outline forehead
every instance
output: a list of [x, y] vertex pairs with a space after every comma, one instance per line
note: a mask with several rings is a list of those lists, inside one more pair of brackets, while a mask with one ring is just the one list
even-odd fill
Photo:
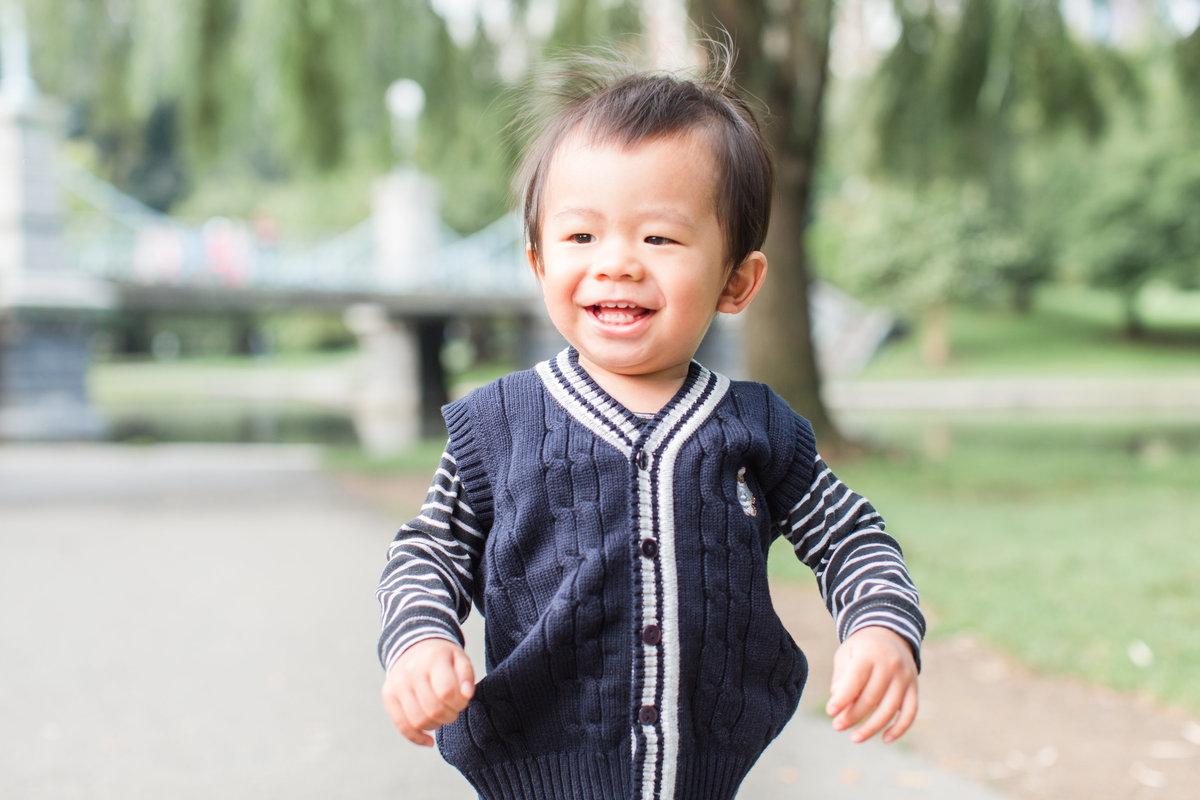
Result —
[[619, 193], [623, 188], [626, 195], [633, 198], [650, 195], [672, 195], [682, 200], [701, 201], [714, 208], [719, 177], [716, 157], [710, 138], [702, 131], [693, 129], [670, 135], [650, 138], [628, 144], [616, 136], [603, 136], [578, 129], [565, 135], [551, 157], [545, 177], [546, 202], [552, 202], [566, 190], [575, 189], [599, 196], [608, 191]]

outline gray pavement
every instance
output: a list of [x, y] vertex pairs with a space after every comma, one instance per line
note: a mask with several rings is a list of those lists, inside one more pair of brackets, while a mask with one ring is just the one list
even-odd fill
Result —
[[[377, 700], [381, 673], [373, 655], [378, 617], [372, 594], [387, 544], [398, 521], [349, 497], [319, 471], [316, 450], [300, 447], [163, 446], [147, 448], [0, 445], [0, 798], [25, 800], [173, 798], [390, 798], [444, 800], [474, 797], [465, 782], [432, 751], [411, 746], [392, 730]], [[782, 798], [1002, 800], [998, 793], [959, 780], [895, 745], [851, 745], [822, 719], [801, 712], [756, 766], [739, 795], [752, 800]]]

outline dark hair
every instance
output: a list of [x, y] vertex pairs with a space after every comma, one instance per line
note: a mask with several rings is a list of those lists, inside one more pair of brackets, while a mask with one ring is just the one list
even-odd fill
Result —
[[552, 160], [563, 141], [578, 130], [597, 142], [633, 147], [648, 140], [697, 132], [709, 140], [716, 163], [716, 214], [725, 234], [727, 265], [737, 265], [751, 252], [761, 249], [769, 223], [773, 178], [771, 155], [749, 103], [737, 93], [730, 76], [732, 58], [727, 48], [721, 48], [716, 68], [704, 77], [684, 78], [668, 73], [632, 71], [613, 61], [592, 61], [586, 69], [556, 74], [557, 86], [547, 92], [560, 103], [526, 152], [518, 180], [523, 193], [524, 225], [527, 242], [537, 260], [541, 258], [541, 231], [545, 184]]

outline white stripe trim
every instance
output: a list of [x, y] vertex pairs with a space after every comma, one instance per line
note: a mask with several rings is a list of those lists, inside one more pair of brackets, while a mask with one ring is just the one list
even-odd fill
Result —
[[[679, 588], [675, 549], [674, 500], [674, 470], [679, 451], [701, 425], [709, 418], [728, 390], [729, 379], [702, 368], [697, 380], [689, 392], [651, 434], [645, 448], [658, 464], [659, 493], [657, 498], [658, 514], [659, 565], [663, 587], [663, 606], [661, 651], [663, 658], [662, 702], [659, 709], [662, 734], [662, 797], [674, 797], [680, 748], [679, 721], [680, 659]], [[652, 779], [643, 784], [643, 798], [654, 799], [653, 759], [648, 757], [645, 771]], [[643, 499], [651, 491], [648, 470], [641, 473], [646, 479], [639, 481]], [[651, 570], [643, 570], [643, 583], [650, 583], [653, 594], [654, 575]], [[711, 395], [700, 405], [696, 406], [701, 396], [712, 383]], [[642, 695], [654, 697], [654, 687], [646, 686]], [[647, 683], [656, 682], [655, 674], [646, 669]], [[643, 536], [647, 525], [654, 525], [652, 519], [642, 522]], [[690, 411], [693, 415], [680, 425], [681, 421]]]
[[598, 389], [582, 367], [572, 363], [569, 356], [569, 350], [563, 350], [556, 358], [556, 363], [561, 373], [573, 389], [583, 397], [592, 408], [600, 413], [615, 427], [631, 440], [638, 438], [639, 432], [637, 427], [622, 411], [623, 407], [615, 399]]
[[[541, 362], [535, 368], [550, 395], [573, 417], [599, 438], [611, 445], [627, 458], [632, 454], [632, 445], [597, 418], [594, 412], [604, 413], [605, 418], [613, 419], [598, 402], [588, 406], [573, 395], [562, 385], [554, 374], [548, 362]], [[572, 366], [563, 351], [558, 357], [558, 365], [569, 382], [589, 400], [594, 396], [594, 392], [590, 392], [590, 387], [577, 385], [571, 378]], [[627, 436], [632, 441], [638, 437], [638, 431], [634, 428], [613, 409], [608, 410], [613, 413], [624, 423], [623, 429], [628, 427]]]
[[[662, 640], [655, 646], [642, 644], [642, 684], [636, 690], [643, 706], [650, 705], [658, 709], [658, 726], [635, 726], [630, 738], [634, 757], [637, 761], [639, 734], [645, 738], [641, 764], [636, 766], [642, 777], [642, 798], [674, 797], [680, 748], [679, 723], [680, 662], [681, 652], [678, 573], [675, 561], [674, 477], [675, 463], [681, 448], [715, 411], [730, 387], [729, 379], [699, 366], [698, 376], [686, 393], [656, 426], [642, 448], [651, 458], [650, 468], [638, 470], [637, 497], [640, 539], [653, 538], [659, 543], [659, 554], [654, 566], [638, 562], [642, 615], [640, 630], [651, 623], [660, 625]], [[618, 403], [593, 385], [581, 368], [571, 362], [566, 349], [554, 359], [561, 376], [556, 376], [549, 360], [534, 367], [551, 397], [582, 425], [629, 460], [643, 434]], [[662, 615], [659, 619], [658, 579], [662, 577]], [[657, 497], [650, 477], [657, 462]], [[659, 670], [663, 672], [660, 702]], [[654, 780], [661, 765], [661, 782]], [[707, 390], [710, 394], [701, 404], [700, 399]]]

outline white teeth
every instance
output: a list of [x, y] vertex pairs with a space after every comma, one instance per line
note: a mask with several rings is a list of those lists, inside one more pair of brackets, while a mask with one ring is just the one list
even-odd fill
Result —
[[599, 303], [598, 306], [602, 308], [631, 309], [637, 308], [637, 305], [630, 303]]

